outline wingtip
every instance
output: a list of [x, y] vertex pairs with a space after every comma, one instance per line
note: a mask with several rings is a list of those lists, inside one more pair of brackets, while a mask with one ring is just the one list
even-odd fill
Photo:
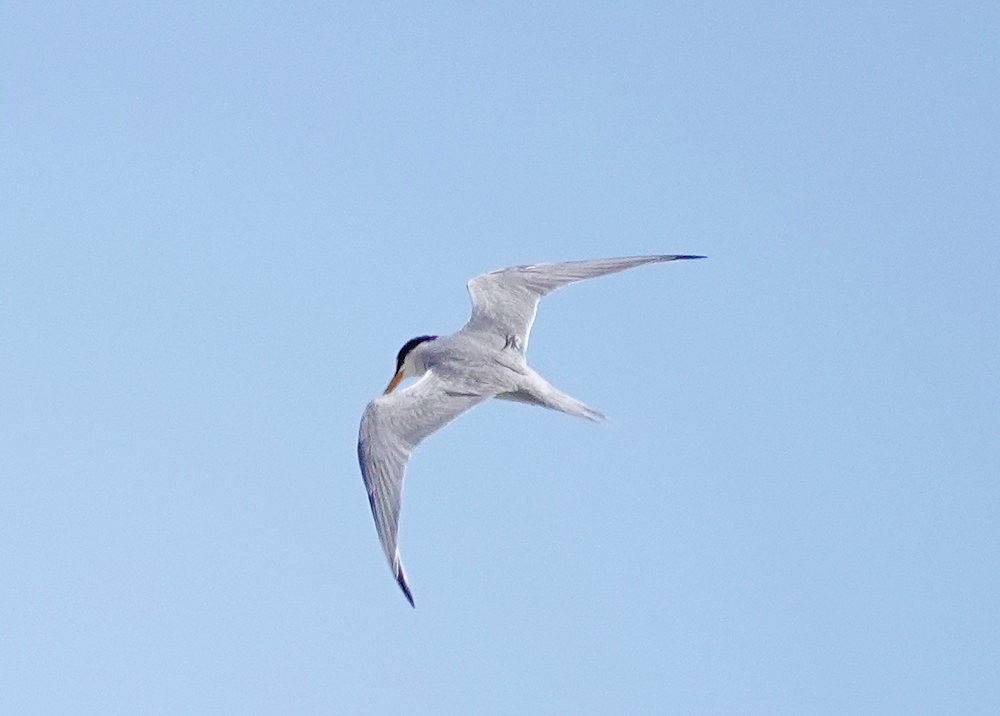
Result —
[[415, 609], [415, 603], [404, 572], [400, 569], [397, 573], [396, 578], [397, 582], [405, 596], [411, 607]]
[[673, 260], [680, 260], [699, 259], [703, 259], [708, 257], [701, 255], [674, 255], [670, 257]]

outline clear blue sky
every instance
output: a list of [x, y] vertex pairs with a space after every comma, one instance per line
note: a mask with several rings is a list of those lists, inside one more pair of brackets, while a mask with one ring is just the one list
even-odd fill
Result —
[[[0, 10], [0, 690], [5, 713], [304, 714], [997, 713], [1000, 708], [1000, 79], [995, 3], [495, 3], [85, 3], [5, 2]], [[390, 377], [396, 350], [411, 336], [452, 331], [467, 319], [466, 279], [511, 264], [657, 252], [707, 253], [708, 261], [652, 266], [564, 289], [542, 302], [528, 358], [556, 385], [609, 414], [606, 426], [497, 401], [478, 408], [425, 442], [410, 464], [400, 536], [418, 607], [408, 607], [383, 562], [355, 458], [359, 414]]]

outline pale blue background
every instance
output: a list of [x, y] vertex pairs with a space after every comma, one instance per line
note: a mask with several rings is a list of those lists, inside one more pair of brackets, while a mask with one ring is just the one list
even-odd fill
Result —
[[[0, 176], [0, 695], [3, 713], [306, 714], [997, 713], [1000, 708], [1000, 198], [998, 22], [996, 3], [495, 3], [96, 3], [5, 2], [0, 13], [2, 132]], [[708, 261], [648, 267], [563, 290], [542, 303], [529, 358], [552, 382], [610, 415], [606, 427], [506, 402], [480, 407], [425, 443], [410, 464], [401, 543], [418, 605], [412, 611], [394, 585], [378, 546], [354, 451], [363, 405], [383, 388], [406, 338], [456, 329], [467, 317], [466, 278], [508, 264], [652, 252], [707, 253]]]

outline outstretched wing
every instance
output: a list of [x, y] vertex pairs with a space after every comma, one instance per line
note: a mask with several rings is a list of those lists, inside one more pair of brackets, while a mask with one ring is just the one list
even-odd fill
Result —
[[405, 467], [412, 451], [423, 439], [490, 395], [481, 394], [452, 383], [430, 371], [410, 387], [377, 398], [370, 402], [363, 414], [359, 430], [358, 457], [378, 535], [394, 576], [412, 607], [413, 601], [397, 546], [398, 524]]
[[472, 302], [472, 316], [463, 330], [496, 333], [524, 353], [527, 348], [528, 338], [540, 298], [559, 287], [582, 280], [617, 272], [643, 264], [704, 257], [687, 255], [651, 255], [643, 256], [529, 265], [512, 267], [480, 275], [470, 280], [467, 285]]

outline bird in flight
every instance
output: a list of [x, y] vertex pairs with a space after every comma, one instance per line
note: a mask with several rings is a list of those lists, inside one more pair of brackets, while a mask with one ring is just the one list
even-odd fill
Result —
[[[690, 255], [651, 255], [643, 256], [516, 266], [479, 275], [466, 284], [472, 303], [472, 317], [460, 330], [449, 336], [422, 335], [406, 342], [398, 352], [395, 373], [386, 390], [367, 405], [360, 422], [358, 457], [379, 539], [395, 579], [412, 607], [414, 602], [400, 557], [397, 540], [404, 471], [411, 452], [423, 439], [474, 406], [492, 397], [541, 406], [595, 421], [604, 418], [598, 411], [559, 390], [528, 366], [525, 356], [539, 298], [562, 286], [650, 263], [703, 258]], [[395, 390], [401, 381], [412, 376], [421, 378], [405, 389]]]

